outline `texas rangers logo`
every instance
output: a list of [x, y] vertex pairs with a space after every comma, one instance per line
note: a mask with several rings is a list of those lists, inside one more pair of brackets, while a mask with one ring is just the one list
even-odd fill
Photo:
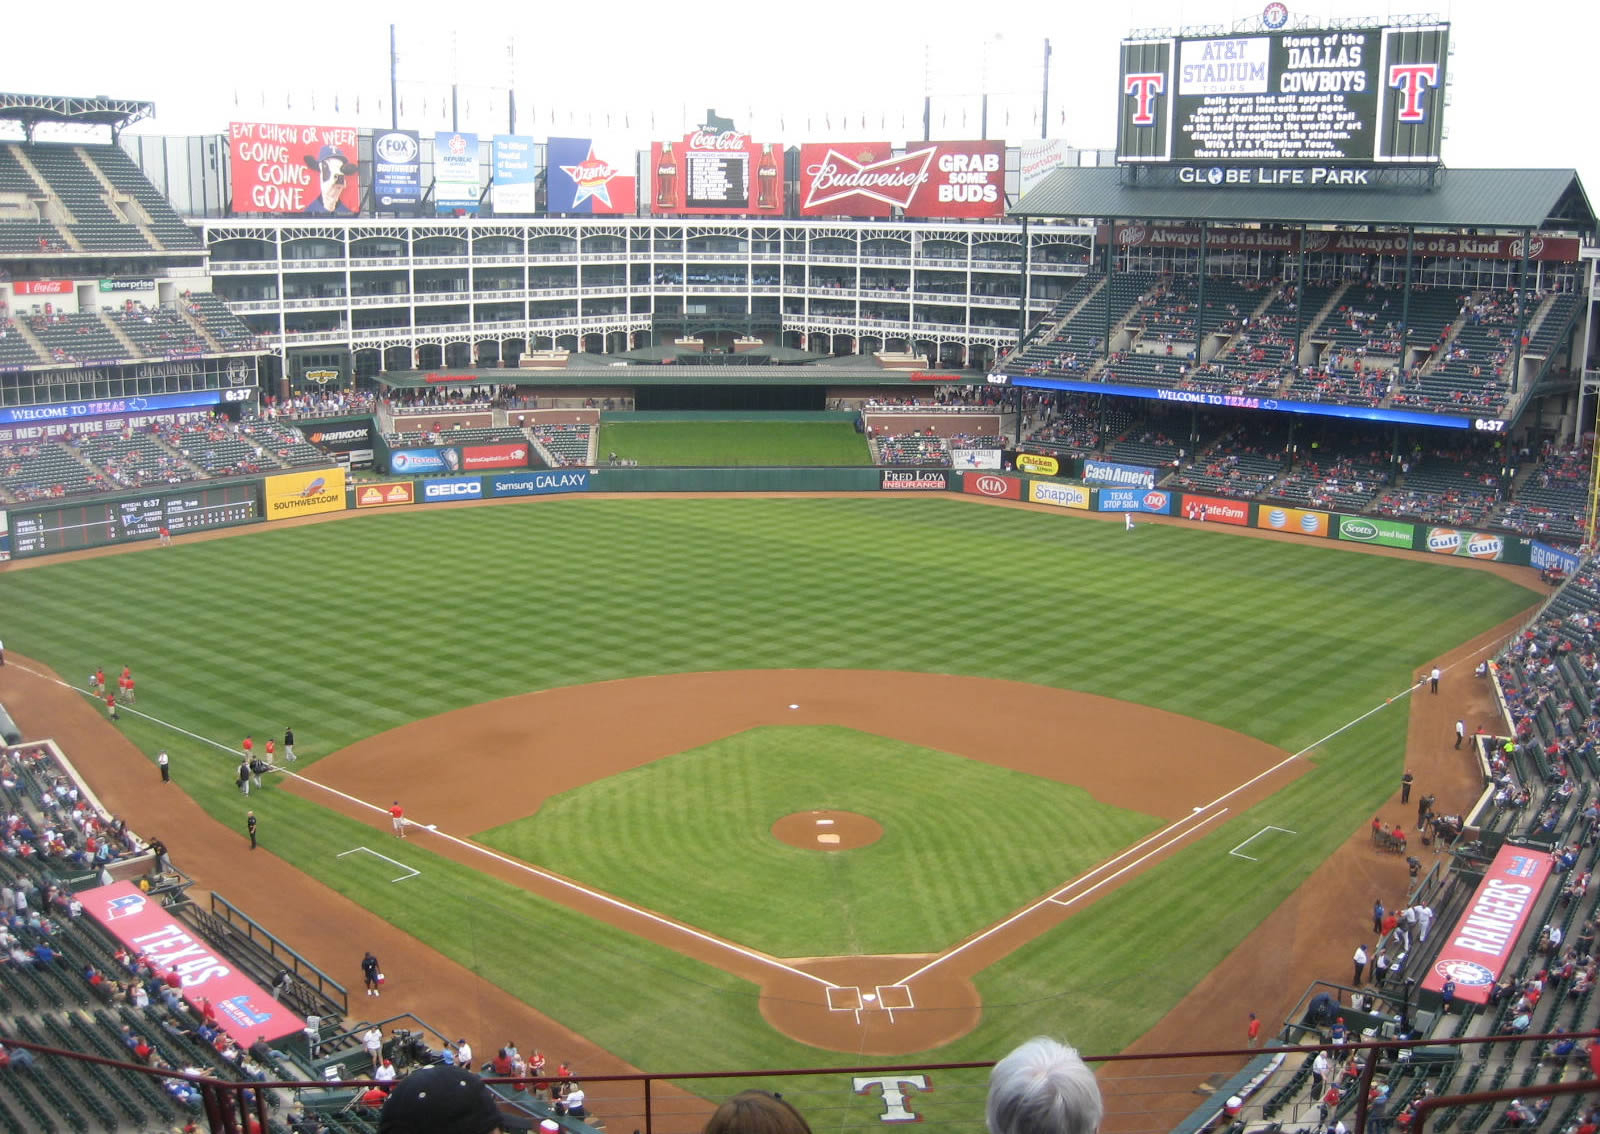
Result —
[[875, 161], [867, 153], [853, 159], [829, 147], [822, 161], [805, 169], [808, 185], [803, 207], [810, 209], [857, 196], [902, 209], [908, 208], [917, 190], [927, 179], [927, 170], [936, 153], [934, 146]]
[[1433, 971], [1445, 979], [1454, 980], [1458, 986], [1473, 987], [1485, 987], [1493, 983], [1494, 975], [1489, 969], [1472, 961], [1461, 959], [1445, 958], [1435, 963]]
[[141, 894], [130, 894], [110, 899], [107, 903], [105, 921], [137, 916], [143, 911], [147, 903], [146, 898]]
[[1165, 74], [1158, 72], [1146, 73], [1131, 73], [1123, 77], [1124, 94], [1135, 98], [1135, 107], [1129, 122], [1136, 126], [1155, 126], [1154, 106], [1156, 96], [1163, 94], [1165, 90]]
[[592, 143], [584, 159], [576, 164], [559, 166], [563, 173], [572, 179], [576, 186], [572, 203], [574, 208], [591, 198], [609, 210], [613, 207], [609, 191], [609, 184], [620, 172], [602, 159], [597, 158]]
[[1401, 123], [1423, 123], [1427, 117], [1424, 101], [1425, 90], [1439, 86], [1439, 63], [1406, 63], [1391, 65], [1388, 69], [1388, 87], [1402, 91], [1400, 103], [1395, 120]]
[[1264, 7], [1261, 18], [1262, 23], [1267, 29], [1272, 30], [1280, 29], [1287, 24], [1289, 13], [1285, 4], [1275, 0]]

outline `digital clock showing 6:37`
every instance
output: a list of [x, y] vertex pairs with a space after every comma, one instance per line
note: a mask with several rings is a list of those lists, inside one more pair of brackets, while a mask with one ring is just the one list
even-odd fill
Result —
[[1507, 421], [1497, 419], [1480, 419], [1474, 419], [1473, 430], [1491, 433], [1506, 433]]
[[135, 499], [102, 500], [11, 512], [12, 551], [17, 558], [157, 538], [163, 526], [174, 535], [256, 521], [261, 517], [260, 486], [255, 482], [162, 491]]

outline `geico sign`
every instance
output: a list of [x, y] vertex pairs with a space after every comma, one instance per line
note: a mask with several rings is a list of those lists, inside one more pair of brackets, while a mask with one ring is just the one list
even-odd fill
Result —
[[438, 499], [460, 497], [481, 497], [482, 489], [481, 483], [476, 482], [470, 483], [458, 482], [456, 483], [434, 484], [426, 485], [424, 491], [425, 498], [432, 499]]

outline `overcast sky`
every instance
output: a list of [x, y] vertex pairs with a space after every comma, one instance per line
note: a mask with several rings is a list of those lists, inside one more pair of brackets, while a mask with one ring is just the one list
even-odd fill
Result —
[[[385, 5], [327, 3], [313, 8], [227, 4], [133, 9], [90, 1], [71, 8], [73, 25], [87, 32], [98, 8], [106, 15], [96, 34], [63, 34], [66, 10], [38, 4], [9, 4], [0, 38], [0, 83], [13, 92], [128, 97], [155, 101], [158, 117], [141, 131], [174, 134], [222, 132], [230, 119], [369, 126], [389, 125], [388, 23], [398, 24], [401, 127], [448, 130], [451, 80], [459, 84], [461, 127], [487, 135], [508, 130], [507, 88], [515, 88], [519, 134], [612, 135], [634, 143], [680, 135], [713, 107], [762, 141], [920, 139], [923, 97], [933, 95], [933, 137], [951, 139], [979, 136], [981, 91], [990, 92], [989, 137], [1016, 143], [1040, 136], [1044, 39], [1052, 41], [1047, 132], [1083, 148], [1111, 148], [1115, 137], [1117, 41], [1131, 30], [1232, 22], [1259, 14], [1265, 0], [1130, 0], [1125, 4], [1039, 0], [873, 4], [850, 0], [785, 0], [756, 5], [613, 2], [528, 5], [522, 17], [465, 4], [475, 15], [456, 19], [452, 5], [397, 0]], [[1455, 167], [1576, 167], [1594, 199], [1600, 195], [1600, 140], [1593, 122], [1596, 76], [1587, 64], [1600, 24], [1593, 0], [1458, 1], [1436, 7], [1329, 0], [1316, 7], [1290, 6], [1292, 19], [1434, 13], [1453, 23], [1445, 161]]]

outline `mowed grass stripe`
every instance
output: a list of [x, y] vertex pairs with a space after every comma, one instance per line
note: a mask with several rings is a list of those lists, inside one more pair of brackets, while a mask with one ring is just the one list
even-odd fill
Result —
[[[1531, 603], [1530, 592], [1475, 571], [1148, 524], [1128, 534], [1113, 525], [951, 499], [558, 500], [533, 505], [375, 516], [8, 573], [0, 581], [8, 645], [73, 676], [121, 657], [141, 676], [141, 708], [228, 743], [295, 724], [302, 751], [314, 756], [420, 716], [538, 688], [689, 668], [723, 668], [732, 642], [740, 664], [764, 667], [880, 667], [977, 674], [1074, 688], [1146, 703], [1232, 726], [1291, 750], [1325, 735], [1408, 681], [1421, 663]], [[954, 1059], [992, 1054], [1022, 1035], [1056, 1031], [1070, 1010], [1074, 1043], [1109, 1051], [1146, 1028], [1295, 886], [1393, 787], [1405, 741], [1405, 714], [1383, 713], [1318, 750], [1312, 773], [1042, 938], [1027, 955], [983, 974], [984, 1025], [941, 1055]], [[759, 1019], [752, 988], [441, 860], [428, 868], [440, 891], [419, 890], [416, 908], [351, 885], [352, 895], [637, 1065], [771, 1066], [815, 1062], [816, 1053], [782, 1039]], [[373, 831], [291, 795], [252, 795], [269, 847], [305, 871], [326, 878], [333, 847], [373, 838]], [[169, 748], [180, 784], [235, 833], [243, 812], [227, 755], [134, 720], [120, 727], [147, 752]], [[1255, 868], [1225, 851], [1267, 820], [1302, 831], [1280, 856]], [[865, 941], [855, 900], [826, 906], [844, 941]], [[772, 899], [763, 912], [789, 926], [819, 917], [817, 910]], [[927, 904], [924, 874], [894, 895], [903, 904]], [[205, 853], [177, 832], [158, 831], [179, 855]], [[833, 894], [869, 894], [854, 873], [835, 880]], [[672, 846], [638, 841], [633, 855], [665, 857]], [[598, 850], [620, 829], [608, 824], [589, 839]]]

